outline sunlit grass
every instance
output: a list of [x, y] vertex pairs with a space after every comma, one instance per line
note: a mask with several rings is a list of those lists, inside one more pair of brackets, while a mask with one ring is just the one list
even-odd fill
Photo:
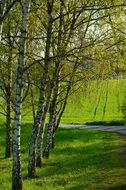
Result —
[[[90, 87], [89, 92], [81, 91], [72, 96], [71, 94], [64, 114], [62, 119], [62, 123], [80, 123], [82, 124], [91, 121], [101, 121], [101, 120], [105, 121], [109, 121], [116, 120], [114, 121], [122, 120], [121, 106], [125, 96], [126, 90], [126, 79], [122, 79], [118, 80], [114, 79], [115, 80], [101, 81], [97, 87], [97, 83], [93, 81], [92, 84], [90, 82]], [[106, 96], [107, 84], [108, 82], [108, 88], [107, 103], [106, 100]], [[104, 111], [104, 106], [105, 108], [105, 114], [103, 113]], [[94, 116], [95, 110], [96, 108], [96, 113]], [[105, 101], [106, 103], [106, 107], [105, 106]]]
[[[100, 120], [107, 121], [118, 121], [122, 120], [121, 106], [125, 96], [126, 92], [126, 79], [118, 79], [120, 80], [112, 79], [114, 80], [103, 81], [99, 81], [97, 86], [97, 81], [95, 81], [89, 82], [89, 84], [88, 88], [80, 89], [82, 90], [78, 91], [70, 96], [66, 108], [65, 112], [62, 118], [62, 123], [72, 123], [83, 124], [87, 122], [94, 121], [102, 121]], [[33, 122], [32, 110], [31, 105], [30, 99], [28, 96], [23, 104], [22, 119], [23, 124]], [[103, 116], [104, 105], [105, 107], [106, 96], [107, 84], [108, 82], [108, 93], [105, 111], [105, 113]], [[0, 115], [0, 119], [2, 123], [5, 119], [4, 117]], [[38, 104], [36, 102], [36, 110]], [[95, 110], [96, 108], [96, 113], [94, 116]], [[38, 97], [37, 95], [36, 100]]]

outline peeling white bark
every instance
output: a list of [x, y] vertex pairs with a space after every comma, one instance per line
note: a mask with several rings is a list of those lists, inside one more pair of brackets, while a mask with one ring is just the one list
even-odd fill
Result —
[[17, 71], [16, 82], [16, 89], [15, 108], [15, 115], [14, 120], [13, 139], [13, 161], [12, 180], [12, 190], [22, 190], [22, 182], [21, 169], [20, 150], [20, 135], [21, 121], [21, 117], [22, 99], [22, 86], [23, 72], [25, 60], [25, 41], [28, 16], [30, 5], [31, 0], [25, 0], [24, 2], [22, 20], [21, 31], [19, 43], [19, 55]]

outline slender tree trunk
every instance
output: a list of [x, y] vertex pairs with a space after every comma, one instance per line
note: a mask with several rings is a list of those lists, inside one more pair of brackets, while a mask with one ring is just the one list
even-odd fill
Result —
[[44, 108], [44, 112], [42, 116], [40, 128], [37, 140], [37, 144], [36, 157], [36, 165], [37, 167], [41, 167], [42, 165], [42, 150], [44, 137], [45, 127], [45, 122], [46, 116], [50, 103], [51, 93], [52, 95], [53, 84], [52, 84], [49, 90], [47, 100], [46, 99], [46, 104]]
[[[5, 154], [5, 158], [11, 157], [12, 149], [12, 134], [11, 119], [11, 90], [12, 90], [11, 88], [12, 84], [11, 86], [12, 80], [12, 73], [11, 69], [12, 69], [11, 65], [12, 57], [12, 52], [11, 41], [9, 37], [9, 47], [10, 45], [9, 49], [10, 48], [8, 60], [7, 69], [8, 70], [7, 75], [7, 84], [5, 89], [6, 93], [5, 91], [6, 95], [6, 114], [7, 112], [6, 119], [6, 141]], [[9, 29], [8, 34], [10, 34], [10, 26]], [[9, 21], [8, 25], [10, 23]]]
[[32, 108], [33, 118], [34, 124], [35, 122], [35, 114], [36, 116], [35, 111], [35, 105], [33, 92], [32, 85], [31, 86], [31, 92], [30, 90], [31, 94], [30, 92], [31, 98], [31, 104]]
[[58, 64], [60, 63], [56, 64], [56, 70], [55, 74], [56, 76], [55, 83], [53, 91], [53, 95], [50, 107], [50, 114], [48, 126], [47, 131], [46, 143], [44, 151], [44, 156], [47, 158], [49, 158], [49, 153], [51, 148], [52, 140], [53, 125], [55, 120], [56, 111], [57, 101], [58, 96], [59, 84], [59, 80], [60, 68], [60, 64]]
[[7, 109], [6, 122], [6, 143], [5, 154], [5, 158], [7, 158], [11, 157], [12, 149], [12, 135], [11, 120], [11, 89], [10, 84], [9, 84], [6, 89], [6, 101], [7, 107], [6, 111]]
[[52, 128], [54, 121], [55, 110], [55, 106], [53, 103], [51, 109], [50, 113], [49, 122], [47, 131], [46, 144], [44, 151], [44, 156], [45, 158], [49, 158], [49, 156], [52, 140], [51, 142], [52, 138], [52, 129], [54, 128]]
[[56, 121], [56, 117], [55, 115], [55, 119], [53, 127], [52, 139], [52, 143], [51, 148], [54, 149], [55, 147], [55, 138], [56, 132], [59, 126], [61, 119], [66, 107], [69, 94], [69, 93], [71, 89], [71, 83], [72, 77], [71, 80], [70, 80], [68, 85], [66, 94], [64, 100], [62, 108], [58, 116], [58, 118]]
[[25, 0], [24, 2], [22, 18], [21, 33], [19, 43], [19, 55], [17, 71], [16, 82], [16, 89], [15, 108], [15, 115], [14, 119], [13, 138], [13, 159], [12, 178], [12, 190], [22, 190], [22, 176], [21, 171], [20, 146], [20, 135], [21, 121], [21, 117], [22, 99], [22, 93], [23, 77], [23, 73], [25, 61], [25, 43], [26, 31], [28, 16], [30, 5], [30, 0]]
[[63, 21], [63, 8], [64, 4], [63, 1], [60, 1], [60, 11], [59, 28], [58, 36], [57, 47], [57, 52], [56, 52], [59, 57], [56, 61], [55, 72], [55, 76], [53, 80], [55, 81], [54, 84], [53, 96], [52, 99], [50, 107], [50, 113], [49, 122], [48, 126], [47, 131], [46, 143], [44, 151], [44, 156], [47, 158], [49, 158], [50, 149], [51, 149], [53, 141], [52, 143], [53, 138], [52, 140], [53, 132], [53, 126], [56, 120], [57, 101], [58, 97], [59, 85], [59, 80], [61, 68], [61, 60], [60, 56], [62, 53], [62, 43], [63, 37], [62, 33], [63, 23], [64, 19]]
[[43, 93], [45, 89], [45, 87], [42, 82], [42, 86], [39, 99], [38, 108], [35, 120], [32, 131], [31, 139], [30, 140], [29, 153], [28, 168], [28, 176], [30, 177], [34, 177], [36, 174], [36, 151], [37, 141], [38, 133], [40, 128], [40, 124], [43, 111], [44, 98], [44, 94]]
[[105, 97], [105, 103], [103, 108], [103, 112], [102, 119], [103, 120], [105, 116], [106, 110], [107, 105], [108, 101], [109, 87], [109, 81], [107, 79], [106, 83], [106, 87], [105, 90], [106, 88]]
[[56, 127], [56, 119], [57, 115], [55, 111], [55, 113], [53, 125], [52, 136], [51, 145], [50, 149], [54, 149], [55, 147], [55, 136], [56, 132], [54, 132], [54, 130]]
[[33, 126], [32, 132], [29, 149], [29, 154], [28, 171], [28, 176], [30, 177], [34, 177], [36, 174], [36, 155], [37, 141], [38, 133], [40, 129], [40, 127], [42, 116], [44, 112], [45, 95], [47, 83], [48, 75], [49, 64], [50, 52], [51, 39], [52, 33], [52, 16], [53, 4], [54, 0], [52, 0], [47, 2], [48, 15], [48, 19], [47, 36], [45, 52], [44, 69], [44, 74], [42, 79], [41, 80], [41, 85], [39, 98], [38, 109], [36, 116], [34, 125]]
[[36, 165], [37, 167], [41, 167], [42, 165], [42, 151], [43, 141], [44, 135], [45, 123], [46, 113], [44, 113], [42, 117], [41, 124], [38, 136], [37, 144], [36, 157]]
[[54, 149], [55, 145], [55, 138], [56, 132], [59, 126], [61, 119], [66, 107], [69, 95], [72, 85], [72, 80], [77, 68], [78, 63], [76, 62], [73, 68], [73, 70], [70, 77], [66, 92], [64, 99], [63, 105], [61, 110], [58, 116], [55, 115], [54, 120], [53, 128], [52, 137], [52, 141], [51, 148]]
[[[4, 13], [5, 7], [5, 0], [1, 0], [0, 3], [0, 21], [1, 21]], [[1, 40], [2, 32], [3, 24], [4, 23], [0, 22], [0, 42]]]
[[102, 89], [101, 87], [99, 94], [97, 93], [98, 100], [97, 98], [96, 102], [97, 100], [96, 105], [94, 111], [93, 117], [92, 120], [94, 120], [97, 114], [97, 111], [100, 103], [102, 91]]

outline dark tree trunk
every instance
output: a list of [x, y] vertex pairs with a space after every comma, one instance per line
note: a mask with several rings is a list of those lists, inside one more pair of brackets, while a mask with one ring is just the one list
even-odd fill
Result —
[[55, 147], [55, 134], [53, 134], [52, 137], [51, 149], [54, 149]]
[[30, 93], [31, 97], [31, 104], [32, 108], [33, 120], [35, 124], [35, 114], [36, 116], [35, 111], [35, 105], [33, 91], [32, 86], [31, 84], [31, 89]]
[[10, 87], [11, 88], [9, 84], [6, 89], [6, 100], [7, 108], [6, 123], [6, 143], [5, 154], [5, 158], [7, 158], [11, 157], [12, 149], [12, 135], [11, 120], [11, 91]]

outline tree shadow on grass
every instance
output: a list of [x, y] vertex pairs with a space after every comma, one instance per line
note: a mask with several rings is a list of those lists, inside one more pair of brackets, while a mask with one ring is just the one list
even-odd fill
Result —
[[[78, 185], [67, 188], [67, 190], [78, 190], [76, 189], [81, 190], [86, 190], [87, 189], [86, 186], [83, 185], [79, 185], [78, 183]], [[106, 189], [103, 190], [126, 190], [126, 185], [122, 185], [120, 186], [113, 187]], [[100, 188], [100, 190], [101, 190], [101, 189]]]
[[[102, 170], [102, 168], [107, 168], [105, 169], [109, 170], [111, 166], [111, 169], [117, 169], [121, 167], [113, 164], [112, 166], [111, 160], [114, 158], [111, 158], [111, 150], [109, 151], [103, 152], [99, 150], [97, 153], [92, 151], [93, 146], [89, 147], [86, 154], [86, 150], [83, 150], [83, 148], [78, 148], [78, 150], [75, 149], [77, 148], [69, 147], [65, 149], [58, 153], [58, 150], [56, 150], [56, 155], [57, 153], [60, 157], [58, 160], [52, 162], [48, 162], [44, 161], [43, 167], [46, 168], [45, 174], [42, 170], [44, 176], [52, 176], [55, 174], [60, 175], [69, 173], [70, 171], [85, 170], [86, 167], [94, 168], [95, 166], [96, 170]], [[61, 153], [61, 155], [64, 155], [64, 159], [62, 161], [62, 159], [59, 153]], [[92, 152], [89, 153], [89, 148]], [[58, 159], [58, 156], [57, 157]]]
[[126, 184], [124, 185], [123, 185], [112, 187], [105, 190], [126, 190]]
[[5, 147], [5, 142], [6, 128], [5, 123], [1, 124], [0, 125], [0, 146], [3, 147], [1, 146]]
[[[116, 171], [118, 172], [121, 168], [120, 164], [117, 163], [119, 150], [120, 150], [120, 146], [114, 142], [118, 139], [110, 136], [113, 134], [109, 134], [105, 133], [103, 134], [96, 132], [83, 131], [76, 129], [72, 130], [60, 129], [58, 132], [56, 139], [56, 145], [55, 149], [51, 152], [50, 159], [48, 160], [43, 159], [43, 164], [42, 168], [37, 171], [38, 178], [35, 179], [36, 186], [41, 186], [45, 183], [48, 187], [47, 181], [51, 179], [51, 184], [58, 189], [62, 189], [64, 186], [66, 190], [93, 190], [100, 189], [95, 186], [101, 186], [103, 182], [103, 189], [105, 190], [106, 183], [109, 179], [111, 174], [111, 178], [115, 180], [118, 179], [114, 175]], [[23, 130], [24, 135], [22, 136], [24, 145], [27, 139], [26, 138], [29, 131], [28, 129], [27, 133]], [[118, 189], [122, 190], [126, 189], [126, 188], [122, 186], [120, 187], [116, 187], [112, 189], [106, 189], [107, 190], [120, 190]], [[23, 179], [27, 179], [26, 172], [26, 168], [24, 168], [25, 175]], [[28, 126], [27, 125], [25, 129], [26, 131]], [[99, 176], [103, 173], [103, 176]], [[94, 186], [91, 185], [94, 183]]]
[[[95, 135], [99, 133], [93, 132], [88, 132], [84, 131], [84, 132], [75, 129], [75, 131], [71, 130], [71, 134], [70, 131], [65, 130], [61, 130], [62, 134], [61, 132], [57, 137], [57, 141], [55, 149], [51, 152], [52, 158], [53, 156], [52, 162], [50, 159], [49, 161], [44, 159], [43, 167], [44, 169], [41, 174], [43, 176], [52, 176], [55, 174], [60, 175], [69, 173], [71, 171], [84, 170], [88, 167], [93, 168], [100, 170], [102, 170], [102, 168], [106, 168], [106, 170], [119, 169], [120, 165], [117, 164], [119, 148], [117, 144], [106, 145], [108, 139], [108, 144], [109, 142], [109, 135], [106, 135], [106, 137], [103, 141], [103, 139], [99, 140], [95, 140], [98, 136]], [[102, 137], [102, 133], [99, 137], [99, 139]], [[79, 145], [76, 143], [80, 143]]]

